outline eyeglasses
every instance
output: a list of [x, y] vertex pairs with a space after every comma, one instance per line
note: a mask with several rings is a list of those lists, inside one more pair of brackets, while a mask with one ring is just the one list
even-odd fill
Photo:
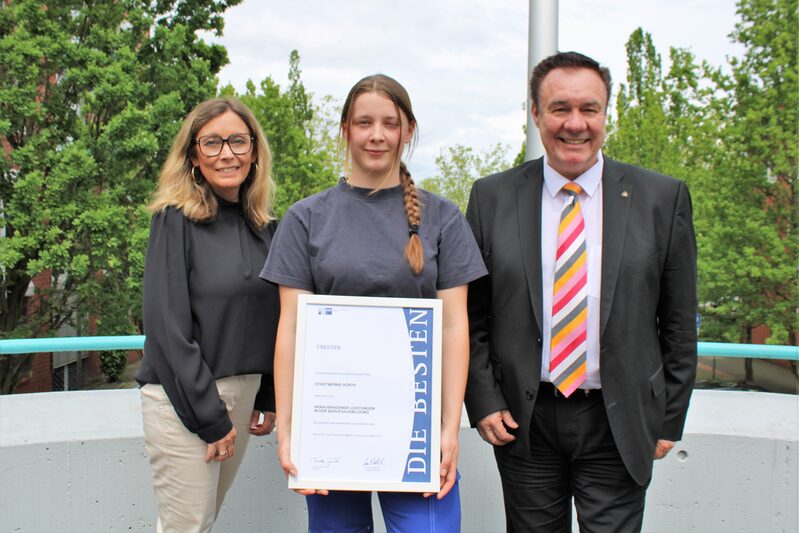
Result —
[[253, 135], [249, 134], [234, 134], [225, 139], [217, 135], [202, 136], [192, 141], [196, 144], [203, 155], [209, 157], [213, 157], [218, 156], [221, 152], [224, 144], [227, 143], [232, 153], [238, 155], [243, 155], [249, 152], [255, 139]]

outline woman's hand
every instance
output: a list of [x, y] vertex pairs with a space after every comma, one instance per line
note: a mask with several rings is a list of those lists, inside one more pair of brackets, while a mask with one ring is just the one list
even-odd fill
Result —
[[[437, 292], [437, 297], [441, 299], [443, 304], [442, 323], [442, 385], [440, 491], [436, 494], [439, 500], [443, 499], [450, 491], [457, 481], [458, 437], [469, 363], [469, 338], [467, 305], [468, 288], [466, 284]], [[433, 493], [425, 493], [426, 498]]]
[[[457, 480], [457, 466], [459, 450], [458, 445], [457, 429], [454, 431], [447, 431], [442, 429], [441, 438], [440, 484], [440, 490], [437, 494], [437, 499], [441, 500], [447, 495], [454, 485]], [[437, 493], [424, 493], [425, 498]]]
[[236, 430], [234, 426], [227, 435], [221, 439], [213, 443], [208, 444], [205, 460], [206, 464], [212, 460], [219, 462], [223, 461], [233, 456], [235, 452], [234, 444], [236, 436]]
[[[295, 476], [297, 475], [297, 470], [295, 466], [291, 461], [290, 456], [290, 451], [291, 447], [290, 442], [290, 430], [288, 431], [278, 431], [278, 457], [282, 468], [287, 477], [290, 475]], [[293, 489], [296, 493], [303, 495], [311, 495], [316, 494], [325, 495], [329, 494], [327, 490], [303, 489]]]
[[[290, 475], [297, 476], [297, 470], [290, 458], [291, 423], [296, 325], [298, 295], [303, 294], [310, 294], [310, 292], [281, 285], [279, 288], [281, 312], [278, 327], [275, 348], [274, 379], [277, 418], [278, 456], [281, 467], [288, 477]], [[328, 495], [328, 490], [294, 489], [297, 493], [305, 495], [317, 494]]]
[[253, 410], [250, 422], [249, 431], [252, 435], [261, 436], [270, 434], [274, 430], [276, 416], [274, 412], [268, 411], [263, 411], [263, 419], [261, 422], [261, 411], [257, 410]]

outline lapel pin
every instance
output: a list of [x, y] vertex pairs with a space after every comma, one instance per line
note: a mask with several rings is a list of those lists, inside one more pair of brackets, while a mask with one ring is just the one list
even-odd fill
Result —
[[629, 197], [629, 193], [626, 191], [622, 191], [620, 195], [623, 198], [627, 198]]

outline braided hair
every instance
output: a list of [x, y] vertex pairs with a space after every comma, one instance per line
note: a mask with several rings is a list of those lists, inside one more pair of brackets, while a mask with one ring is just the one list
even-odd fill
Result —
[[409, 239], [405, 251], [405, 256], [414, 274], [418, 275], [422, 272], [424, 264], [424, 255], [421, 240], [418, 233], [421, 220], [421, 207], [416, 186], [404, 162], [400, 162], [400, 181], [403, 188], [403, 194], [405, 211], [407, 216], [409, 229]]

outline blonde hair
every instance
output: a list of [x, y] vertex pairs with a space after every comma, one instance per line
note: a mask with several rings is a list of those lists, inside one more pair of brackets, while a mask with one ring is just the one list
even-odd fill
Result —
[[[404, 87], [391, 77], [381, 74], [376, 74], [362, 79], [355, 84], [350, 91], [344, 103], [340, 122], [342, 137], [345, 131], [349, 131], [350, 113], [357, 97], [364, 93], [380, 93], [388, 97], [394, 104], [400, 118], [404, 115], [408, 121], [408, 125], [414, 124], [410, 152], [418, 140], [418, 131], [409, 96]], [[395, 157], [399, 162], [400, 182], [403, 188], [405, 210], [408, 222], [409, 239], [405, 249], [405, 257], [413, 273], [418, 276], [422, 271], [424, 266], [424, 256], [422, 243], [418, 234], [421, 221], [421, 204], [417, 188], [405, 164], [401, 159], [402, 146], [399, 145]], [[347, 159], [344, 167], [348, 169], [349, 155], [349, 139], [345, 138], [347, 149]]]
[[179, 209], [186, 217], [194, 222], [206, 222], [216, 219], [219, 206], [211, 188], [204, 179], [195, 179], [191, 158], [196, 147], [193, 142], [198, 131], [210, 121], [228, 111], [236, 113], [245, 123], [255, 139], [254, 148], [256, 159], [251, 166], [250, 171], [241, 186], [239, 194], [245, 216], [253, 226], [260, 229], [274, 218], [271, 212], [275, 189], [271, 174], [271, 152], [265, 135], [250, 109], [238, 100], [231, 98], [216, 98], [199, 103], [185, 118], [160, 173], [158, 186], [153, 199], [148, 208], [154, 212], [164, 211], [169, 205]]

